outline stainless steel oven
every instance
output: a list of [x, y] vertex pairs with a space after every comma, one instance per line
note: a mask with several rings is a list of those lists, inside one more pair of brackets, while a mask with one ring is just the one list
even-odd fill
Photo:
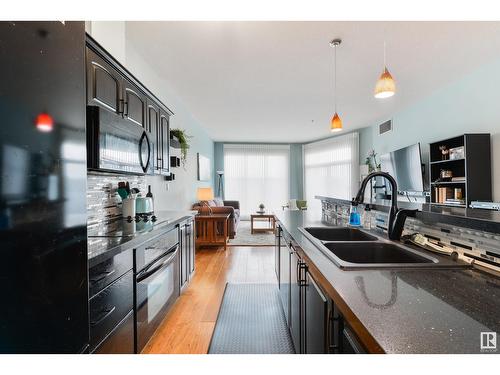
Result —
[[135, 295], [136, 333], [136, 352], [140, 353], [162, 321], [171, 306], [180, 294], [179, 275], [179, 251], [177, 228], [160, 238], [135, 250], [135, 285], [136, 291]]

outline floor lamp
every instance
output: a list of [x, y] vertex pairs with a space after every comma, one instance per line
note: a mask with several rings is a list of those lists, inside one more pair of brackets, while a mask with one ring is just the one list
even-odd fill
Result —
[[223, 199], [224, 199], [224, 188], [223, 179], [224, 171], [217, 171], [218, 179], [217, 196]]

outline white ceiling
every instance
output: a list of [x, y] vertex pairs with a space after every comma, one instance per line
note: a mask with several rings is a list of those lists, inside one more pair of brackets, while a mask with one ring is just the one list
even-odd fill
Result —
[[[338, 98], [338, 111], [343, 121], [345, 131], [367, 126], [389, 118], [395, 113], [446, 84], [461, 77], [483, 64], [500, 56], [500, 22], [126, 22], [127, 39], [173, 88], [215, 141], [270, 142], [304, 142], [328, 136], [331, 117], [333, 113], [333, 51], [328, 42], [335, 37], [340, 37], [343, 41], [337, 52]], [[374, 85], [383, 68], [383, 40], [387, 41], [387, 65], [397, 83], [397, 94], [391, 98], [382, 100], [373, 98]]]

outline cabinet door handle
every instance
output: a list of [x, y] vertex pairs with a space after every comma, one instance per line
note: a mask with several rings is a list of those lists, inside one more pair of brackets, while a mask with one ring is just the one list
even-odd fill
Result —
[[[124, 101], [123, 102], [123, 113], [124, 117], [128, 117], [128, 110], [129, 112], [128, 102]], [[126, 107], [126, 111], [125, 109]]]
[[124, 109], [125, 103], [123, 99], [119, 99], [118, 114], [123, 115], [124, 113]]
[[305, 262], [301, 261], [299, 264], [299, 271], [300, 275], [299, 286], [303, 286], [306, 287], [308, 286], [306, 277], [307, 265]]
[[100, 323], [105, 319], [111, 315], [116, 309], [116, 305], [111, 308], [106, 310], [101, 311], [101, 316], [95, 320], [93, 320], [89, 323], [94, 326]]

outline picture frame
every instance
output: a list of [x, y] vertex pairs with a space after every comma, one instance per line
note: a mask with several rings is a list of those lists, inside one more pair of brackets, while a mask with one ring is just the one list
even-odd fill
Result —
[[211, 171], [211, 166], [210, 159], [199, 153], [197, 153], [197, 175], [198, 181], [210, 181], [212, 172]]

